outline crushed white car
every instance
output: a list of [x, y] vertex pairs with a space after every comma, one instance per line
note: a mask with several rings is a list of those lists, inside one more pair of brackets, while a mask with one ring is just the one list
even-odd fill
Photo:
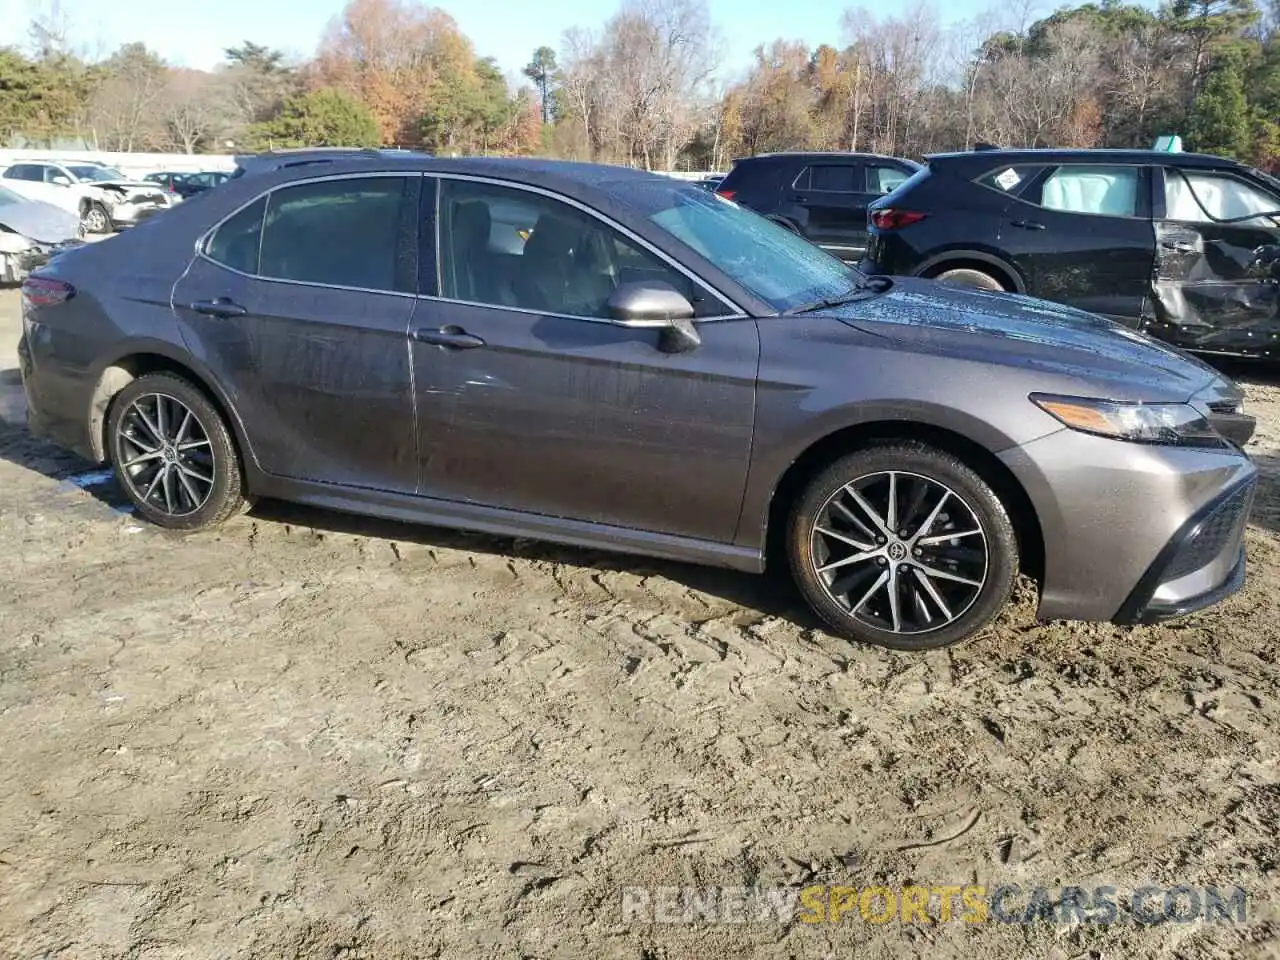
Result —
[[130, 179], [118, 170], [93, 161], [32, 160], [15, 162], [0, 174], [0, 184], [27, 198], [52, 204], [77, 215], [88, 233], [105, 234], [133, 225], [171, 206], [167, 194], [155, 183]]
[[27, 199], [0, 185], [0, 283], [20, 283], [30, 271], [62, 251], [82, 243], [83, 230], [79, 217], [61, 208], [39, 201]]

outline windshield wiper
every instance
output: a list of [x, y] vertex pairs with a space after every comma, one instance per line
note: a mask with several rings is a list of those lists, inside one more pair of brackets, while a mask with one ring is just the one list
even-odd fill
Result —
[[783, 310], [782, 315], [794, 315], [832, 308], [861, 299], [864, 294], [883, 294], [893, 287], [893, 280], [885, 276], [870, 276], [859, 280], [853, 288], [844, 294], [823, 298]]

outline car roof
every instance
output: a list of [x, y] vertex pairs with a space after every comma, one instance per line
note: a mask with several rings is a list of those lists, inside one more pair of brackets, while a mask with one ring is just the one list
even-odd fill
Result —
[[1225, 167], [1244, 168], [1238, 161], [1214, 155], [1139, 149], [1038, 148], [996, 148], [976, 150], [945, 152], [926, 155], [928, 162], [960, 160], [970, 161], [990, 159], [992, 163], [1026, 161], [1037, 163], [1136, 163], [1191, 167]]
[[752, 161], [786, 159], [832, 159], [855, 160], [892, 160], [917, 165], [915, 161], [895, 156], [845, 151], [774, 151], [735, 159], [733, 163], [738, 164]]

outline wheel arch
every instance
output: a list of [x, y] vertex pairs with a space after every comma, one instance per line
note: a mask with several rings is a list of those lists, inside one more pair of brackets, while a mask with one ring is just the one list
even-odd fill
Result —
[[784, 556], [787, 517], [809, 480], [818, 472], [839, 457], [858, 449], [902, 441], [918, 441], [954, 455], [977, 473], [990, 486], [1007, 510], [1017, 536], [1021, 570], [1039, 584], [1043, 583], [1045, 549], [1041, 523], [1029, 495], [1009, 468], [987, 447], [954, 430], [918, 421], [898, 420], [875, 420], [839, 428], [814, 441], [795, 458], [774, 487], [765, 520], [765, 567], [785, 568]]
[[106, 430], [113, 400], [130, 382], [146, 374], [166, 372], [182, 377], [202, 392], [222, 417], [230, 429], [248, 480], [255, 460], [240, 418], [232, 401], [215, 385], [216, 381], [187, 358], [177, 357], [162, 344], [140, 344], [105, 364], [96, 380], [91, 396], [88, 418], [90, 447], [97, 462], [107, 463], [110, 458]]
[[1027, 290], [1026, 283], [1017, 269], [1005, 259], [997, 255], [979, 250], [961, 249], [937, 254], [927, 259], [916, 268], [915, 275], [930, 280], [946, 270], [955, 269], [973, 269], [989, 274], [1002, 283], [1007, 292], [1026, 294]]

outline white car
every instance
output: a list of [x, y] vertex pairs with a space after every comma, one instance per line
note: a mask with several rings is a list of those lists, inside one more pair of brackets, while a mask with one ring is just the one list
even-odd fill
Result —
[[30, 271], [65, 249], [80, 244], [83, 228], [78, 216], [66, 210], [40, 201], [27, 199], [0, 185], [0, 283], [20, 283]]
[[0, 184], [27, 198], [52, 204], [78, 215], [87, 233], [105, 234], [136, 223], [171, 205], [165, 193], [157, 184], [130, 179], [116, 169], [95, 162], [77, 161], [38, 160], [16, 162], [0, 174]]

